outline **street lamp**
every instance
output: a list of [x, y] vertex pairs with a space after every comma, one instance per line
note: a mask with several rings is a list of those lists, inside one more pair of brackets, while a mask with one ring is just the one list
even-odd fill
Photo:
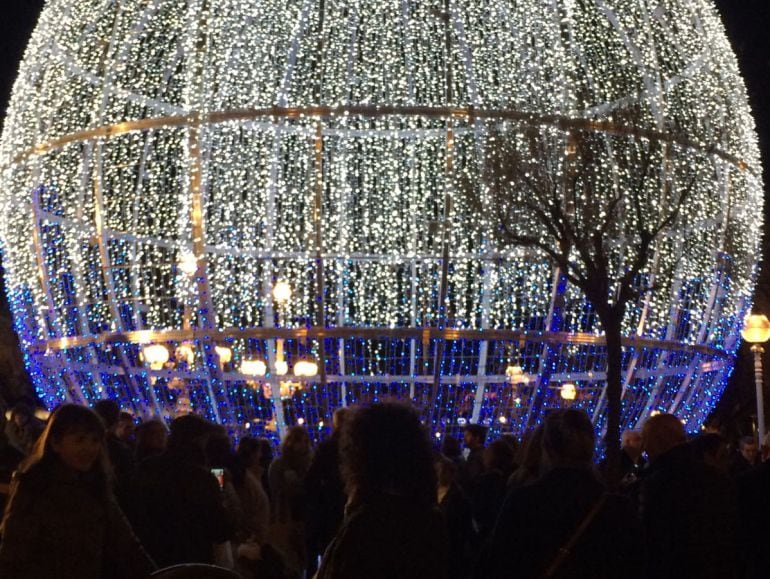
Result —
[[741, 332], [743, 339], [747, 342], [752, 344], [751, 349], [754, 355], [754, 368], [757, 406], [757, 417], [758, 439], [760, 444], [765, 434], [765, 423], [763, 393], [763, 379], [762, 356], [764, 352], [762, 345], [770, 339], [770, 320], [764, 315], [750, 315], [745, 319], [744, 328]]

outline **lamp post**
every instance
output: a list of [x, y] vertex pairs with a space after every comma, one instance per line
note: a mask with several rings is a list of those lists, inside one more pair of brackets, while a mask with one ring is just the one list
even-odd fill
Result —
[[745, 341], [752, 344], [751, 349], [754, 356], [754, 368], [757, 408], [757, 418], [758, 440], [761, 445], [765, 432], [765, 423], [763, 393], [763, 378], [762, 355], [764, 352], [762, 345], [770, 339], [770, 320], [764, 315], [750, 315], [745, 319], [744, 326], [741, 335]]

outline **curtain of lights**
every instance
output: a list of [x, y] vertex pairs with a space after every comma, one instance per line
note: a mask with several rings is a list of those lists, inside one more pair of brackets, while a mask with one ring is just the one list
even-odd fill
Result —
[[[48, 0], [22, 62], [0, 144], [0, 232], [8, 293], [29, 368], [39, 395], [50, 408], [67, 400], [87, 404], [109, 396], [139, 416], [170, 416], [192, 410], [228, 426], [232, 433], [277, 436], [290, 424], [305, 424], [317, 438], [328, 431], [334, 408], [391, 397], [414, 400], [438, 439], [472, 421], [520, 435], [549, 409], [569, 404], [587, 410], [602, 429], [605, 360], [601, 326], [578, 290], [563, 282], [543, 254], [497, 242], [495, 212], [484, 184], [484, 160], [491, 130], [516, 138], [529, 130], [568, 138], [571, 130], [596, 134], [597, 196], [630, 179], [629, 153], [654, 141], [667, 147], [656, 171], [668, 172], [672, 163], [695, 168], [696, 189], [677, 228], [659, 238], [644, 277], [656, 287], [630, 306], [625, 322], [623, 426], [632, 427], [653, 411], [671, 411], [696, 431], [720, 396], [732, 367], [741, 322], [750, 302], [759, 247], [762, 195], [758, 149], [742, 80], [717, 12], [708, 0], [647, 1], [500, 0]], [[644, 211], [665, 210], [667, 195], [651, 189]], [[641, 112], [632, 125], [622, 119], [631, 107]], [[623, 239], [617, 239], [618, 269], [623, 267]]]

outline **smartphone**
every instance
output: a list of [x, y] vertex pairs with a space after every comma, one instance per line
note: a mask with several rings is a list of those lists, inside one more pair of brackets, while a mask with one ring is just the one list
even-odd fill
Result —
[[212, 474], [216, 477], [220, 487], [220, 489], [223, 489], [224, 483], [224, 470], [220, 468], [215, 468], [211, 469]]

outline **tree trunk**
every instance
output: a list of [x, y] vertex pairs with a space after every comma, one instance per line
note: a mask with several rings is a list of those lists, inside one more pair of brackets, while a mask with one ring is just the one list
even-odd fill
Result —
[[606, 382], [607, 417], [606, 422], [606, 432], [604, 440], [606, 456], [606, 481], [610, 489], [615, 489], [619, 486], [621, 477], [620, 432], [622, 381], [622, 340], [621, 325], [623, 313], [621, 308], [608, 308], [604, 310], [596, 310], [605, 332], [607, 369]]

